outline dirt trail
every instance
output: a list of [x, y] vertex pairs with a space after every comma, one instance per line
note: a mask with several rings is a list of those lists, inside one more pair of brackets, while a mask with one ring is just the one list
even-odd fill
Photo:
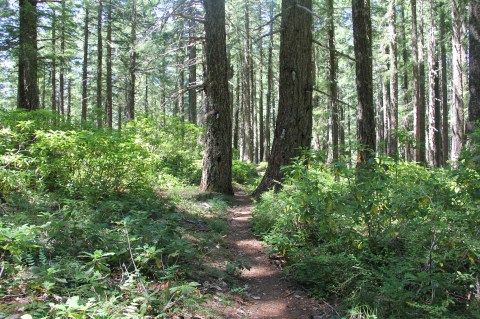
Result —
[[248, 261], [250, 265], [250, 270], [243, 270], [240, 279], [243, 285], [248, 285], [246, 303], [244, 307], [246, 318], [251, 319], [268, 319], [272, 318], [293, 319], [305, 319], [320, 318], [315, 315], [319, 305], [307, 296], [296, 284], [285, 279], [282, 271], [275, 266], [268, 257], [266, 253], [266, 247], [254, 237], [251, 228], [251, 211], [252, 207], [251, 198], [244, 193], [237, 193], [235, 197], [237, 201], [237, 206], [230, 210], [231, 218], [229, 235], [227, 239], [227, 243], [234, 254], [240, 260]]

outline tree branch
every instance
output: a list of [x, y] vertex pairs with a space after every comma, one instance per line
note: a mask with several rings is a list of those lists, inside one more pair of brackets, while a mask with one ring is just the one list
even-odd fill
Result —
[[[354, 62], [355, 62], [355, 58], [352, 57], [348, 55], [337, 50], [335, 50], [335, 53], [340, 56], [344, 57]], [[319, 45], [319, 46], [329, 50], [331, 49], [327, 46], [315, 40], [312, 40], [313, 43]]]

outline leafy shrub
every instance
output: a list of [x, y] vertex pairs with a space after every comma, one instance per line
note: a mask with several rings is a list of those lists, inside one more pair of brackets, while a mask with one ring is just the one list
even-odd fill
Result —
[[473, 176], [466, 180], [459, 178], [458, 172], [441, 169], [429, 169], [410, 163], [385, 158], [377, 159], [373, 169], [357, 180], [355, 170], [337, 164], [333, 171], [312, 156], [308, 166], [300, 159], [285, 169], [286, 176], [283, 189], [278, 193], [265, 193], [256, 207], [254, 215], [255, 230], [264, 236], [277, 252], [287, 260], [290, 275], [309, 286], [320, 296], [342, 302], [345, 313], [359, 305], [364, 305], [383, 318], [439, 318], [472, 317], [478, 307], [478, 301], [473, 297], [480, 272], [478, 265], [480, 256], [478, 225], [480, 221], [478, 198], [471, 196], [479, 189]]
[[235, 182], [243, 185], [251, 183], [255, 181], [258, 176], [258, 174], [256, 171], [255, 164], [253, 163], [244, 162], [239, 160], [233, 160], [232, 165], [232, 180]]

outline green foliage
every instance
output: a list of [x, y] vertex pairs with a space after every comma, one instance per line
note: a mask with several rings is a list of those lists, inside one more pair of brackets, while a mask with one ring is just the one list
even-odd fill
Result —
[[232, 165], [232, 178], [233, 182], [235, 182], [239, 184], [246, 185], [254, 183], [259, 176], [256, 170], [256, 167], [254, 163], [250, 163], [237, 160], [233, 160]]
[[[188, 275], [192, 273], [207, 245], [216, 245], [225, 227], [218, 219], [210, 223], [199, 221], [199, 225], [210, 225], [203, 231], [212, 234], [210, 239], [194, 238], [192, 232], [187, 232], [185, 220], [203, 218], [199, 212], [215, 213], [227, 208], [226, 201], [213, 195], [205, 203], [202, 199], [167, 196], [163, 191], [172, 185], [179, 186], [198, 181], [200, 153], [197, 141], [201, 132], [196, 126], [171, 119], [161, 126], [148, 119], [133, 120], [121, 131], [98, 129], [71, 123], [46, 111], [24, 112], [0, 112], [0, 296], [19, 294], [32, 301], [24, 307], [25, 315], [37, 318], [148, 318], [169, 316], [181, 309], [181, 302], [201, 298], [196, 283], [188, 280]], [[0, 304], [0, 313], [12, 311]], [[195, 208], [192, 212], [182, 206]]]
[[452, 318], [473, 317], [479, 305], [474, 296], [480, 270], [478, 266], [480, 259], [478, 226], [480, 222], [479, 209], [479, 198], [474, 196], [478, 190], [478, 175], [464, 174], [458, 171], [424, 168], [415, 164], [384, 158], [378, 159], [370, 171], [363, 172], [359, 178], [357, 171], [340, 165], [331, 168], [311, 157], [308, 166], [302, 158], [285, 169], [286, 177], [283, 190], [278, 193], [265, 193], [255, 209], [254, 218], [255, 231], [263, 236], [289, 264], [287, 268], [290, 275], [309, 286], [319, 296], [341, 302], [345, 313], [362, 305], [370, 309], [370, 313], [382, 318]]

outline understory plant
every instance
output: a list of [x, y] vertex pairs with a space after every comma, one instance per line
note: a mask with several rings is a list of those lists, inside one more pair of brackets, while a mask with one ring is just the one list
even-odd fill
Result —
[[289, 275], [308, 286], [319, 297], [337, 304], [346, 316], [351, 310], [366, 307], [380, 318], [478, 318], [480, 313], [479, 297], [480, 253], [480, 204], [478, 196], [478, 168], [432, 169], [389, 158], [378, 158], [371, 169], [359, 172], [340, 164], [329, 166], [308, 153], [285, 169], [285, 179], [282, 190], [277, 193], [270, 192], [263, 195], [254, 211], [254, 225], [256, 232], [272, 245], [274, 252], [287, 260]]

